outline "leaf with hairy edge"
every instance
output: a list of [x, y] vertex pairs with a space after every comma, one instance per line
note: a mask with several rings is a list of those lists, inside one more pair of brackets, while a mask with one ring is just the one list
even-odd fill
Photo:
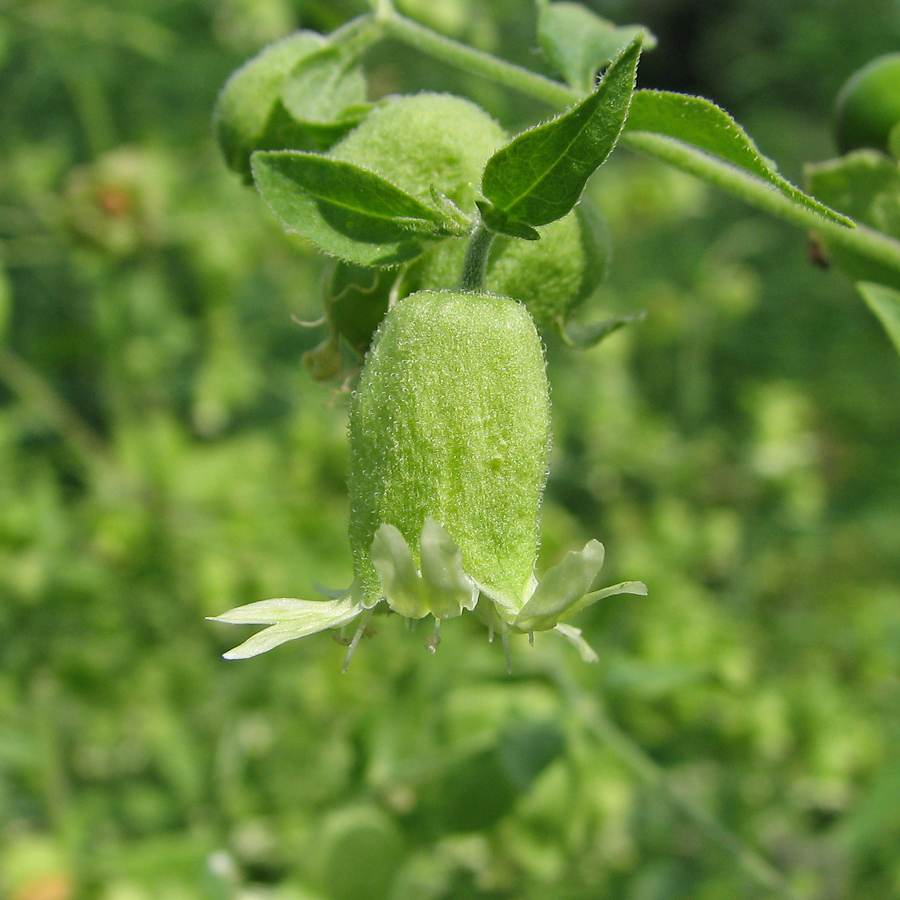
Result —
[[636, 69], [641, 50], [639, 37], [625, 49], [610, 66], [595, 91], [574, 107], [556, 118], [523, 132], [488, 160], [482, 179], [482, 192], [488, 203], [479, 205], [488, 228], [521, 237], [522, 231], [550, 223], [564, 216], [577, 204], [588, 178], [606, 159], [614, 147], [623, 128], [634, 89]]
[[625, 129], [628, 134], [647, 132], [663, 136], [701, 151], [730, 164], [766, 182], [794, 202], [816, 212], [829, 220], [852, 227], [853, 222], [802, 191], [778, 173], [773, 163], [762, 154], [740, 125], [724, 110], [705, 98], [657, 90], [635, 91]]
[[899, 354], [900, 352], [900, 292], [884, 285], [864, 282], [860, 282], [856, 286], [859, 292], [880, 321]]
[[378, 175], [351, 163], [318, 154], [293, 151], [254, 152], [251, 162], [255, 182], [265, 201], [288, 230], [296, 232], [326, 252], [350, 262], [368, 266], [393, 266], [418, 255], [422, 248], [416, 236], [432, 237], [445, 232], [446, 220], [442, 215]]
[[604, 67], [637, 37], [641, 35], [644, 50], [652, 50], [656, 44], [656, 38], [641, 25], [617, 26], [578, 3], [568, 2], [540, 3], [538, 23], [538, 35], [541, 46], [547, 58], [563, 76], [568, 84], [576, 90], [588, 93], [593, 86], [597, 72]]

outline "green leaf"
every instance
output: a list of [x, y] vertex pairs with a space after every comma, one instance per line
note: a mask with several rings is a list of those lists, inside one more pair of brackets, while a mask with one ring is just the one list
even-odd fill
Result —
[[705, 98], [657, 90], [642, 90], [635, 92], [625, 129], [628, 133], [647, 132], [659, 135], [690, 146], [730, 164], [766, 182], [794, 202], [840, 224], [852, 226], [853, 222], [802, 191], [780, 175], [772, 161], [763, 156], [744, 130], [727, 112]]
[[589, 591], [603, 564], [605, 553], [603, 545], [592, 539], [580, 552], [570, 551], [561, 563], [547, 571], [513, 623], [522, 632], [555, 628], [564, 613]]
[[365, 76], [355, 57], [347, 54], [337, 47], [325, 47], [301, 60], [292, 70], [281, 87], [281, 99], [288, 112], [299, 122], [314, 123], [332, 123], [344, 117], [344, 111], [348, 109], [360, 110], [365, 107], [367, 90]]
[[881, 322], [898, 353], [900, 353], [900, 291], [891, 288], [881, 284], [861, 282], [855, 285], [865, 301]]
[[643, 50], [652, 50], [656, 45], [656, 38], [640, 25], [617, 26], [578, 3], [566, 2], [540, 3], [538, 23], [538, 35], [541, 46], [547, 58], [563, 76], [570, 86], [585, 93], [592, 89], [596, 74], [638, 37], [642, 38]]
[[[326, 47], [299, 61], [281, 87], [281, 107], [290, 121], [281, 124], [286, 136], [292, 129], [303, 137], [303, 143], [295, 145], [297, 149], [327, 149], [361, 121], [374, 106], [366, 101], [367, 88], [364, 73], [355, 56], [347, 54], [341, 47]], [[272, 121], [269, 131], [276, 131], [279, 122]], [[283, 144], [285, 149], [291, 148], [291, 144]], [[264, 149], [277, 149], [272, 145]]]
[[209, 620], [231, 624], [266, 624], [271, 625], [223, 655], [227, 659], [243, 659], [261, 654], [283, 643], [331, 628], [336, 628], [346, 624], [362, 612], [362, 605], [350, 594], [339, 599], [320, 601], [308, 601], [292, 599], [278, 599], [261, 601], [233, 609]]
[[589, 349], [595, 346], [608, 336], [624, 326], [644, 319], [646, 315], [645, 310], [637, 313], [614, 316], [589, 324], [584, 324], [571, 320], [561, 324], [560, 331], [562, 339], [568, 346], [579, 349]]
[[488, 227], [522, 237], [512, 229], [518, 224], [533, 228], [560, 219], [576, 205], [588, 178], [606, 159], [614, 147], [625, 122], [634, 88], [636, 68], [642, 47], [638, 38], [611, 64], [596, 90], [584, 100], [560, 116], [522, 133], [488, 160], [482, 179], [482, 192], [490, 205], [479, 205]]
[[350, 262], [370, 266], [393, 266], [418, 255], [422, 248], [416, 236], [434, 236], [442, 232], [445, 221], [439, 213], [376, 174], [351, 163], [318, 154], [292, 151], [254, 152], [251, 162], [255, 182], [267, 204], [289, 230], [296, 232], [328, 253]]

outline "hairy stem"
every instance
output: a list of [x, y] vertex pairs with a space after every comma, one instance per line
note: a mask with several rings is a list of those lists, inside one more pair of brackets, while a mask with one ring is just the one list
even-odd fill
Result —
[[463, 291], [486, 291], [486, 278], [490, 249], [496, 234], [486, 227], [480, 220], [471, 234], [466, 250], [459, 287]]

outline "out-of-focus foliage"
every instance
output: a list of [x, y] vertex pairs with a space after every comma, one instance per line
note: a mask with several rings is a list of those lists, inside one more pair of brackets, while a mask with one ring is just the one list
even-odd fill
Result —
[[[544, 566], [596, 534], [606, 543], [613, 577], [645, 579], [651, 596], [609, 600], [578, 619], [602, 660], [593, 667], [550, 638], [515, 649], [513, 677], [475, 624], [449, 622], [435, 657], [388, 616], [341, 676], [343, 649], [324, 634], [244, 664], [219, 659], [234, 637], [202, 617], [269, 596], [311, 596], [314, 583], [343, 588], [352, 573], [346, 530], [346, 392], [313, 383], [300, 360], [324, 335], [291, 321], [318, 318], [322, 260], [281, 228], [216, 155], [209, 122], [218, 89], [240, 61], [297, 27], [328, 31], [362, 9], [350, 0], [18, 0], [0, 5], [0, 870], [3, 900], [272, 898], [276, 900], [574, 898], [757, 898], [760, 889], [676, 810], [609, 726], [607, 715], [668, 772], [670, 785], [785, 870], [801, 897], [896, 896], [900, 885], [900, 368], [888, 339], [848, 282], [807, 262], [805, 238], [655, 163], [618, 152], [589, 189], [611, 226], [615, 252], [609, 280], [594, 300], [596, 316], [647, 311], [647, 317], [584, 354], [550, 343], [555, 445], [544, 523]], [[697, 90], [726, 105], [791, 176], [804, 160], [833, 156], [826, 113], [841, 82], [867, 59], [900, 43], [895, 5], [879, 0], [860, 15], [858, 2], [698, 4], [623, 1], [591, 4], [615, 22], [647, 24], [660, 40], [642, 72], [640, 86]], [[443, 32], [536, 67], [533, 8], [523, 0], [404, 0], [404, 11]], [[466, 92], [514, 130], [547, 110], [388, 43], [367, 58], [376, 93], [423, 88]]]

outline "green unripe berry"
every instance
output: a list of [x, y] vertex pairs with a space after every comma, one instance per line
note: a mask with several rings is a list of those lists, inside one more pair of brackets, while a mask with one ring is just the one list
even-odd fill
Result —
[[279, 116], [288, 117], [281, 104], [280, 91], [289, 74], [299, 62], [324, 46], [326, 42], [322, 36], [312, 31], [298, 31], [266, 47], [232, 74], [219, 95], [214, 116], [214, 126], [216, 135], [228, 166], [252, 183], [249, 158], [252, 152], [259, 149], [273, 149], [265, 139], [273, 124], [273, 119]]
[[838, 94], [836, 102], [836, 135], [839, 148], [843, 154], [857, 148], [869, 147], [888, 152], [889, 136], [892, 129], [900, 120], [900, 53], [891, 53], [876, 58], [853, 74]]
[[427, 516], [443, 526], [461, 550], [464, 569], [485, 593], [518, 609], [530, 593], [538, 545], [538, 516], [547, 470], [550, 435], [549, 395], [542, 345], [532, 320], [522, 305], [507, 297], [446, 291], [424, 291], [404, 297], [385, 317], [363, 369], [350, 412], [350, 539], [358, 577], [370, 603], [383, 595], [371, 556], [372, 542], [380, 525], [394, 526], [406, 540], [418, 565], [419, 541]]
[[467, 212], [474, 211], [476, 194], [486, 160], [507, 140], [505, 132], [485, 111], [470, 101], [453, 95], [422, 92], [418, 94], [391, 97], [382, 105], [372, 110], [363, 122], [331, 149], [332, 156], [372, 170], [423, 202], [432, 204], [431, 185]]

